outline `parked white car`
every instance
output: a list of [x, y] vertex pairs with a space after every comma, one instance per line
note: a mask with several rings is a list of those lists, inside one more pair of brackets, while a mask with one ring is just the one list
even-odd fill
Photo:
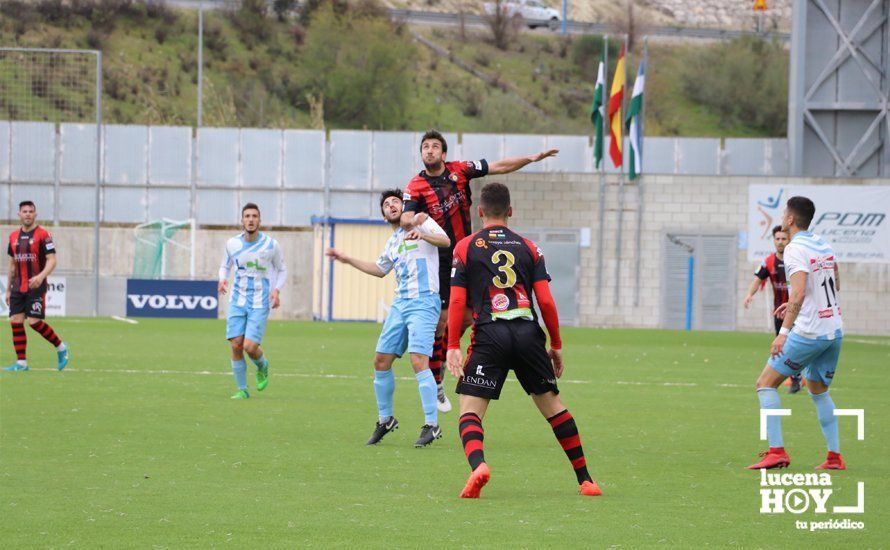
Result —
[[[506, 10], [508, 15], [522, 17], [530, 28], [542, 27], [544, 26], [548, 27], [552, 30], [556, 30], [560, 27], [561, 15], [559, 11], [553, 8], [547, 6], [540, 0], [515, 0], [501, 3], [501, 9]], [[484, 9], [487, 15], [493, 15], [497, 6], [494, 2], [489, 2], [484, 4]]]

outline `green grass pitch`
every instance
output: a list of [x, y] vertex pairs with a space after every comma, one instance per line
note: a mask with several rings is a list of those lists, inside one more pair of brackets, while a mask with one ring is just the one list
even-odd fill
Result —
[[[514, 379], [485, 419], [485, 451], [493, 476], [478, 502], [457, 498], [469, 472], [457, 434], [457, 410], [441, 417], [445, 437], [424, 450], [412, 448], [422, 423], [417, 386], [405, 361], [397, 362], [396, 414], [402, 426], [376, 447], [364, 446], [376, 419], [370, 363], [379, 325], [272, 322], [264, 343], [271, 362], [271, 386], [246, 401], [230, 401], [234, 389], [222, 321], [143, 320], [133, 325], [106, 319], [52, 319], [51, 323], [71, 346], [71, 365], [64, 373], [54, 371], [54, 350], [35, 333], [28, 331], [31, 373], [0, 373], [0, 538], [4, 547], [322, 547], [350, 545], [365, 547], [646, 547], [650, 546], [823, 547], [874, 548], [890, 542], [890, 464], [888, 460], [890, 339], [846, 337], [833, 395], [838, 407], [865, 409], [865, 441], [855, 441], [855, 419], [841, 419], [841, 442], [849, 470], [833, 474], [834, 505], [854, 505], [857, 480], [866, 483], [865, 514], [831, 515], [865, 522], [865, 531], [797, 531], [794, 520], [823, 520], [811, 510], [801, 515], [760, 515], [759, 474], [744, 469], [767, 444], [758, 440], [758, 403], [752, 386], [764, 363], [771, 339], [770, 334], [564, 329], [566, 368], [560, 390], [579, 427], [590, 470], [606, 493], [600, 498], [579, 497], [572, 469], [549, 428]], [[808, 472], [824, 458], [824, 444], [813, 407], [806, 393], [790, 396], [781, 391], [782, 405], [795, 411], [784, 423], [785, 439], [792, 458], [791, 472]], [[4, 365], [14, 360], [7, 326], [0, 333]]]

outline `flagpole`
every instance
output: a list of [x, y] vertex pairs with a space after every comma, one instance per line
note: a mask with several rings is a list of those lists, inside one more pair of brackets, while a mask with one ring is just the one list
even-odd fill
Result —
[[[642, 248], [642, 224], [644, 208], [644, 171], [641, 169], [637, 175], [638, 205], [636, 236], [636, 253], [635, 284], [634, 307], [639, 307], [640, 295], [640, 279]], [[642, 165], [645, 122], [645, 113], [646, 95], [644, 89], [643, 98], [639, 119], [639, 153]], [[645, 36], [643, 44], [643, 63], [645, 67], [645, 71], [649, 72], [648, 55], [648, 36]]]
[[[625, 181], [624, 174], [624, 152], [623, 141], [624, 133], [622, 130], [621, 135], [621, 150], [622, 160], [619, 175], [618, 206], [615, 264], [615, 276], [613, 302], [613, 306], [618, 306], [619, 302], [620, 284], [620, 269], [622, 237], [623, 212], [624, 208], [624, 185]], [[624, 40], [624, 50], [625, 54], [624, 63], [624, 81], [621, 103], [621, 121], [622, 129], [624, 123], [623, 118], [625, 111], [625, 97], [627, 94], [627, 69], [629, 54], [627, 47], [628, 43], [628, 37], [625, 33]]]
[[604, 284], [603, 277], [604, 231], [605, 225], [604, 221], [605, 211], [605, 168], [606, 162], [605, 133], [607, 122], [606, 115], [608, 111], [608, 95], [610, 88], [608, 82], [608, 44], [609, 38], [607, 34], [604, 37], [604, 77], [602, 102], [603, 118], [603, 134], [601, 138], [603, 147], [603, 151], [600, 168], [599, 211], [598, 249], [597, 258], [597, 307], [601, 306], [602, 290]]

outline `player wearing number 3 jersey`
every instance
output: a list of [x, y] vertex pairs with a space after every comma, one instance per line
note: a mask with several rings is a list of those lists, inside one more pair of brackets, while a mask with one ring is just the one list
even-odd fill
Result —
[[[783, 318], [783, 325], [771, 348], [771, 357], [756, 383], [761, 409], [780, 409], [780, 400], [776, 389], [786, 377], [802, 372], [806, 378], [828, 448], [828, 458], [818, 469], [846, 469], [840, 453], [838, 427], [834, 402], [827, 391], [834, 378], [840, 352], [843, 333], [835, 254], [830, 244], [820, 237], [806, 230], [814, 217], [815, 207], [811, 199], [798, 196], [788, 199], [781, 230], [788, 232], [791, 239], [784, 252], [785, 270], [789, 285], [789, 301], [778, 308], [775, 315]], [[780, 416], [767, 416], [767, 431], [769, 450], [761, 455], [764, 459], [748, 468], [757, 469], [790, 466], [790, 459], [783, 446]]]
[[[472, 470], [461, 498], [479, 498], [482, 487], [490, 480], [490, 472], [484, 457], [482, 420], [491, 399], [498, 399], [509, 371], [513, 370], [520, 383], [552, 427], [555, 436], [568, 457], [583, 495], [595, 496], [602, 492], [589, 475], [579, 433], [574, 419], [561, 401], [556, 381], [563, 371], [558, 315], [549, 287], [550, 279], [541, 249], [506, 226], [511, 213], [509, 190], [501, 183], [491, 183], [482, 188], [479, 212], [484, 225], [482, 230], [461, 240], [455, 248], [451, 278], [447, 360], [449, 371], [460, 380], [456, 389], [460, 397], [460, 432], [465, 454]], [[467, 305], [473, 312], [472, 342], [467, 352], [467, 360], [463, 363], [460, 343], [462, 316]], [[545, 347], [546, 338], [536, 319], [533, 299], [537, 299], [551, 341], [549, 354]]]

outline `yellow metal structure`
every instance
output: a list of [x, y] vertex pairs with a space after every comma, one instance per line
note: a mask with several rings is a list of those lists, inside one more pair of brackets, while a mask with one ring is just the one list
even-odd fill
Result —
[[325, 232], [320, 226], [316, 226], [315, 253], [315, 303], [321, 305], [316, 307], [316, 317], [327, 320], [344, 321], [383, 321], [394, 298], [395, 282], [392, 272], [382, 279], [363, 273], [348, 265], [338, 262], [331, 262], [325, 258], [323, 265], [319, 265], [324, 250], [332, 246], [355, 258], [375, 262], [379, 257], [387, 240], [393, 233], [389, 224], [375, 224], [349, 220], [333, 222]]

